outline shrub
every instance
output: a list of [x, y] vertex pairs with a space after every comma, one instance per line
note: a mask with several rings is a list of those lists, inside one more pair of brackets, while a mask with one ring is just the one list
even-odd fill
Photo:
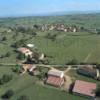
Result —
[[96, 91], [96, 96], [99, 97], [100, 97], [100, 87], [99, 85]]
[[30, 100], [28, 96], [24, 95], [20, 96], [17, 100]]
[[11, 79], [12, 81], [12, 75], [10, 75], [4, 74], [0, 80], [0, 83], [1, 85], [10, 81]]
[[14, 91], [13, 90], [9, 90], [5, 92], [6, 93], [2, 95], [2, 98], [5, 99], [9, 99], [14, 95]]

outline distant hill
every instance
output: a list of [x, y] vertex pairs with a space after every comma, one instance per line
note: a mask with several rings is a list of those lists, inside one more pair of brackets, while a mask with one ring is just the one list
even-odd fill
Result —
[[89, 28], [100, 28], [100, 15], [99, 11], [94, 13], [92, 12], [93, 13], [87, 12], [86, 14], [86, 11], [84, 15], [84, 13], [77, 13], [73, 14], [75, 13], [71, 14], [71, 13], [66, 15], [66, 13], [64, 16], [64, 12], [62, 13], [61, 13], [54, 15], [53, 14], [51, 15], [45, 16], [47, 15], [43, 16], [34, 16], [22, 17], [6, 18], [0, 18], [0, 26], [7, 26], [20, 25], [24, 25], [31, 26], [35, 24], [43, 25], [44, 24], [57, 24], [55, 23], [60, 24], [72, 25], [83, 26]]

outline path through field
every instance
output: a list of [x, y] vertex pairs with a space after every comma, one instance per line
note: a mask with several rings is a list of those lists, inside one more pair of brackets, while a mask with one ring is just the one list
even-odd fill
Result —
[[85, 62], [89, 61], [88, 60], [91, 56], [93, 52], [92, 50], [87, 56], [84, 61]]

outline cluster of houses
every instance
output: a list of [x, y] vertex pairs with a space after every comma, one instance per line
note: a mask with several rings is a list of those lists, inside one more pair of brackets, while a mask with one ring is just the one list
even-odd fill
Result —
[[[89, 82], [81, 80], [75, 80], [77, 81], [73, 81], [75, 82], [70, 84], [70, 89], [73, 83], [72, 93], [74, 93], [72, 94], [83, 96], [94, 99], [96, 95], [95, 96], [95, 92], [97, 88], [97, 87], [96, 83]], [[54, 69], [50, 69], [47, 73], [47, 76], [45, 76], [44, 84], [45, 82], [48, 86], [49, 85], [56, 87], [62, 87], [64, 85], [65, 81], [68, 81], [65, 79], [65, 75], [63, 71], [58, 70]], [[37, 66], [32, 64], [22, 64], [21, 71], [22, 69], [22, 73], [28, 72], [32, 74], [33, 75], [38, 75], [34, 73], [36, 73]], [[81, 68], [80, 69], [79, 67], [78, 71], [80, 71], [80, 74], [82, 72], [83, 75], [82, 69], [84, 69], [84, 67]], [[92, 77], [94, 77], [97, 75], [93, 73], [93, 76], [92, 74], [88, 74], [89, 75]], [[90, 73], [86, 70], [86, 72], [84, 70], [84, 73], [88, 72], [86, 73]], [[81, 71], [79, 70], [81, 69]], [[87, 75], [85, 74], [83, 74], [85, 75]]]
[[40, 53], [32, 51], [28, 48], [26, 47], [21, 47], [17, 49], [17, 51], [21, 56], [21, 54], [25, 56], [25, 57], [30, 59], [31, 61], [35, 62], [36, 60], [40, 61], [44, 61], [45, 57], [44, 53]]
[[41, 30], [44, 31], [49, 31], [47, 30], [52, 31], [53, 30], [67, 32], [78, 32], [79, 30], [80, 29], [76, 26], [67, 26], [63, 24], [53, 24], [51, 25], [42, 25]]
[[[75, 79], [74, 84], [72, 82], [70, 85], [71, 88], [72, 84], [73, 84], [73, 88], [71, 90], [73, 94], [79, 95], [92, 98], [95, 98], [95, 91], [97, 88], [97, 87], [96, 83], [89, 82], [81, 80], [76, 80]], [[65, 82], [67, 82], [67, 78], [66, 80], [64, 71], [56, 70], [57, 69], [53, 69], [49, 70], [46, 74], [45, 78], [44, 79], [44, 83], [48, 84], [46, 85], [51, 85], [55, 87], [63, 87]], [[84, 65], [77, 68], [77, 73], [83, 75], [99, 80], [100, 80], [100, 70], [97, 69], [96, 66], [92, 65]], [[33, 64], [22, 64], [21, 70], [22, 74], [28, 72], [32, 75], [38, 75], [39, 73], [38, 69], [37, 71], [37, 66]], [[20, 47], [22, 48], [18, 48], [18, 52], [19, 52], [25, 55], [26, 57], [29, 56], [32, 58], [34, 54], [33, 53], [31, 50], [25, 47]], [[40, 57], [39, 55], [39, 59], [41, 60], [44, 59], [44, 55], [42, 53]]]

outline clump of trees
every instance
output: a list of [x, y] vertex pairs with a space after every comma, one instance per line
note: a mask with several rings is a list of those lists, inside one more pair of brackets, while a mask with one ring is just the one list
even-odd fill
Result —
[[11, 55], [10, 52], [7, 52], [5, 55], [5, 57], [9, 57]]
[[0, 85], [2, 85], [6, 83], [7, 83], [12, 80], [13, 76], [12, 78], [12, 75], [5, 74], [1, 77], [3, 78], [0, 78]]
[[20, 73], [20, 67], [21, 66], [17, 65], [16, 66], [12, 68], [12, 71], [16, 73]]
[[66, 64], [71, 65], [76, 65], [80, 64], [78, 60], [77, 59], [73, 59]]
[[49, 33], [45, 36], [45, 38], [50, 39], [53, 41], [55, 41], [56, 40], [57, 34], [53, 34]]
[[37, 25], [30, 26], [20, 25], [15, 25], [17, 26], [12, 26], [8, 28], [10, 29], [16, 33], [31, 34], [29, 35], [36, 36], [38, 34], [35, 32], [33, 32], [39, 30], [39, 26]]
[[8, 39], [5, 37], [6, 36], [2, 37], [1, 41], [6, 41]]
[[18, 41], [17, 41], [10, 46], [16, 48], [23, 46], [27, 45], [26, 44], [27, 39], [22, 39]]
[[25, 58], [26, 58], [24, 54], [19, 53], [16, 58], [19, 60], [25, 60]]
[[30, 100], [28, 96], [24, 95], [22, 95], [16, 100]]
[[50, 68], [44, 68], [40, 66], [39, 65], [37, 69], [40, 73], [40, 74], [36, 76], [40, 79], [38, 80], [43, 80], [47, 75], [47, 73], [49, 69]]
[[7, 100], [11, 98], [14, 94], [14, 92], [11, 88], [10, 90], [7, 90], [1, 97], [2, 99]]
[[10, 52], [6, 52], [5, 54], [0, 55], [0, 58], [10, 57], [11, 53], [10, 55]]
[[99, 97], [100, 97], [100, 84], [96, 90], [96, 96]]

